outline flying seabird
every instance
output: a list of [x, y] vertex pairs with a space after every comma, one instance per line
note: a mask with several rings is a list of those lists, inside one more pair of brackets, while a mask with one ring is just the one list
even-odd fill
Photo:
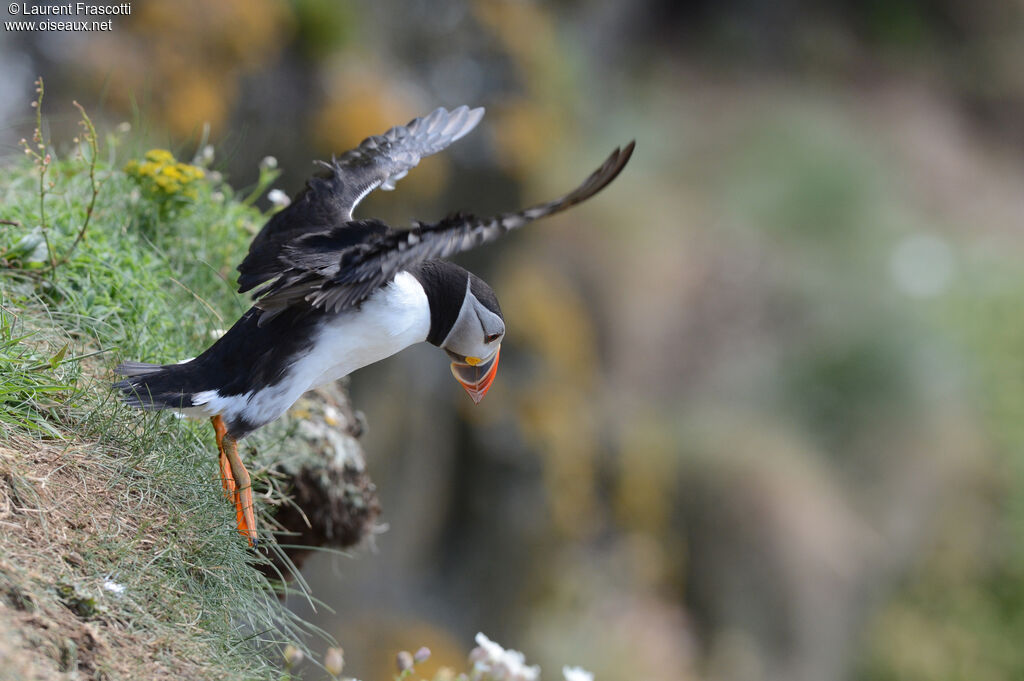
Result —
[[281, 416], [303, 393], [424, 341], [442, 348], [451, 359], [451, 373], [477, 404], [485, 396], [495, 376], [506, 325], [494, 292], [482, 279], [443, 258], [475, 248], [531, 221], [564, 210], [593, 196], [617, 176], [632, 155], [634, 142], [614, 151], [578, 188], [560, 198], [522, 210], [484, 218], [458, 212], [436, 223], [415, 222], [410, 229], [395, 229], [376, 219], [353, 219], [355, 206], [374, 189], [391, 190], [423, 157], [437, 153], [475, 128], [485, 110], [461, 106], [449, 112], [442, 108], [374, 137], [327, 163], [286, 208], [274, 215], [256, 236], [239, 268], [239, 292], [254, 290], [254, 305], [216, 342], [193, 360], [165, 366], [126, 361], [114, 370], [127, 378], [115, 383], [129, 406], [152, 410], [171, 409], [193, 417], [210, 417], [215, 430], [223, 489], [236, 508], [238, 530], [254, 547], [258, 541], [249, 477], [238, 452], [237, 441]]

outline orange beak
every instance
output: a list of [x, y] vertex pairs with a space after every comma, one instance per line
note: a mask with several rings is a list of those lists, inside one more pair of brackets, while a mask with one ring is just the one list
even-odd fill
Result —
[[493, 357], [487, 361], [479, 363], [474, 366], [463, 362], [452, 362], [450, 366], [453, 376], [467, 392], [476, 404], [479, 404], [487, 392], [496, 375], [500, 352], [500, 345]]

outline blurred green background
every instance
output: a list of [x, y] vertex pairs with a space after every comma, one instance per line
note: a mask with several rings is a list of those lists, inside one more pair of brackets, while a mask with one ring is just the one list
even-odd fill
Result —
[[217, 147], [216, 166], [236, 187], [254, 183], [260, 158], [272, 154], [283, 169], [281, 189], [296, 192], [313, 169], [312, 162], [438, 106], [484, 105], [488, 116], [473, 135], [420, 166], [392, 193], [374, 193], [359, 210], [399, 225], [460, 209], [485, 214], [551, 198], [575, 185], [616, 146], [636, 137], [638, 150], [622, 176], [594, 201], [459, 260], [494, 285], [509, 325], [498, 379], [483, 404], [474, 409], [433, 347], [416, 347], [354, 376], [351, 393], [370, 424], [364, 442], [388, 523], [371, 552], [313, 558], [305, 571], [316, 595], [334, 610], [293, 606], [337, 637], [346, 650], [347, 674], [385, 679], [395, 650], [431, 646], [431, 665], [460, 664], [476, 630], [524, 651], [553, 677], [564, 662], [589, 667], [603, 680], [954, 681], [1024, 678], [1024, 268], [1024, 3], [941, 0], [634, 1], [420, 0], [401, 4], [318, 0], [137, 0], [109, 33], [2, 33], [0, 47], [0, 152], [13, 156], [32, 127], [33, 78], [44, 76], [54, 139], [71, 139], [76, 98], [108, 129], [127, 120], [138, 137], [188, 158], [206, 139]]

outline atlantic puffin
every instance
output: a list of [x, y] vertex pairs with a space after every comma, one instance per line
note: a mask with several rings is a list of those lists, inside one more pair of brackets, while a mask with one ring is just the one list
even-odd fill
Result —
[[485, 110], [463, 106], [450, 111], [443, 108], [360, 142], [359, 146], [326, 163], [286, 208], [272, 216], [255, 238], [239, 267], [239, 292], [253, 291], [254, 305], [216, 342], [194, 359], [174, 364], [121, 363], [114, 372], [127, 378], [114, 384], [129, 406], [150, 410], [170, 409], [195, 418], [210, 418], [215, 431], [223, 490], [235, 507], [238, 530], [254, 548], [258, 544], [250, 478], [238, 452], [237, 441], [281, 416], [303, 393], [424, 341], [446, 351], [453, 376], [477, 404], [483, 399], [495, 377], [506, 325], [495, 293], [482, 279], [443, 258], [475, 248], [531, 221], [564, 210], [593, 196], [617, 176], [632, 155], [634, 142], [614, 151], [579, 187], [562, 197], [527, 209], [484, 218], [458, 212], [436, 223], [414, 222], [410, 229], [395, 229], [376, 219], [353, 219], [355, 206], [374, 189], [391, 190], [423, 157], [437, 153], [475, 128]]

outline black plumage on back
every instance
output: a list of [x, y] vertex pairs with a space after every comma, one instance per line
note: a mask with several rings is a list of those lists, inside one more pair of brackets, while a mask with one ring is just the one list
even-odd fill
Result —
[[[238, 282], [240, 292], [245, 292], [275, 276], [281, 271], [278, 261], [282, 246], [303, 235], [346, 225], [349, 219], [349, 207], [345, 203], [345, 191], [346, 183], [341, 174], [331, 169], [331, 171], [311, 178], [303, 189], [285, 209], [273, 215], [251, 243], [248, 254], [238, 268], [240, 275]], [[356, 243], [365, 236], [357, 230], [351, 236], [352, 244]]]

